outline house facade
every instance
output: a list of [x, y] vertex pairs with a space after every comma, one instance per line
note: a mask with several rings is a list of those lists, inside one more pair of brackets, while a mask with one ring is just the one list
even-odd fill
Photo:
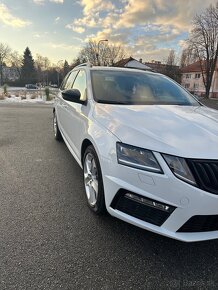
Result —
[[[185, 67], [181, 69], [182, 74], [181, 75], [181, 82], [182, 86], [192, 93], [199, 96], [199, 97], [203, 97], [205, 94], [205, 87], [204, 85], [203, 78], [201, 70], [200, 62], [199, 61]], [[217, 63], [213, 76], [209, 97], [212, 98], [218, 98], [218, 63]]]

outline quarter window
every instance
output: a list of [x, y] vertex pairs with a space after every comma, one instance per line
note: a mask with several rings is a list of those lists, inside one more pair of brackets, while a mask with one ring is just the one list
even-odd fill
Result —
[[70, 89], [72, 88], [73, 84], [73, 83], [78, 72], [79, 71], [72, 71], [69, 76], [64, 86], [63, 90]]
[[69, 77], [71, 73], [69, 72], [65, 77], [60, 87], [61, 90], [64, 90], [64, 88]]
[[78, 89], [80, 91], [81, 95], [80, 99], [84, 101], [86, 100], [86, 76], [85, 71], [81, 70], [78, 74], [73, 85], [73, 89]]

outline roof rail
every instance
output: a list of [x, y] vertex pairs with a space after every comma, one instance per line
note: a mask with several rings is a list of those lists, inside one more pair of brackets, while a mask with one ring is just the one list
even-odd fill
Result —
[[88, 61], [87, 63], [83, 63], [76, 66], [75, 68], [78, 67], [82, 67], [87, 66], [88, 67], [92, 67], [92, 66]]

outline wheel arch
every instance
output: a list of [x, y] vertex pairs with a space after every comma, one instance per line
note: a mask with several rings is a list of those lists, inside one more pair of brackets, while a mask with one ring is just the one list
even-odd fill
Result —
[[87, 138], [83, 140], [81, 148], [81, 163], [83, 167], [83, 160], [84, 154], [87, 148], [87, 147], [91, 145], [95, 148], [94, 144], [90, 141], [91, 140]]

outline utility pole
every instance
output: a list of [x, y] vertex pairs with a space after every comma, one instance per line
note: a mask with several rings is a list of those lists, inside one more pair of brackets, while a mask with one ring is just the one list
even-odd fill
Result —
[[108, 42], [108, 39], [101, 39], [103, 40], [99, 40], [98, 45], [98, 50], [96, 54], [97, 61], [99, 66], [100, 66], [99, 52], [100, 48], [100, 43], [103, 42]]

